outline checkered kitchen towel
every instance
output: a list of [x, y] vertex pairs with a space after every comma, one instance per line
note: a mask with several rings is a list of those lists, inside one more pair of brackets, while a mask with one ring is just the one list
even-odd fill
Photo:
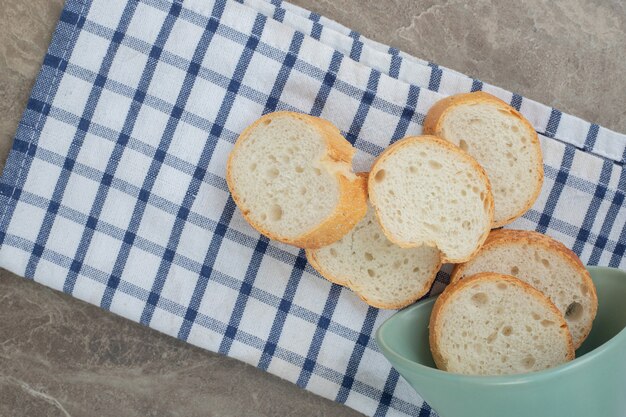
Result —
[[[544, 151], [546, 180], [539, 201], [512, 227], [541, 230], [566, 243], [588, 263], [625, 267], [626, 211], [622, 206], [626, 182], [623, 167], [626, 137], [436, 65], [366, 39], [332, 21], [281, 1], [247, 0], [68, 0], [19, 127], [0, 184], [0, 265], [19, 274], [196, 345], [240, 359], [370, 415], [436, 415], [384, 360], [372, 337], [374, 329], [393, 313], [368, 307], [349, 291], [320, 278], [306, 262], [303, 251], [263, 238], [246, 224], [229, 195], [224, 178], [226, 157], [240, 130], [262, 114], [283, 108], [329, 118], [358, 149], [355, 166], [365, 171], [382, 148], [403, 136], [420, 133], [425, 111], [444, 95], [483, 89], [503, 98], [526, 115], [540, 134]], [[441, 272], [433, 291], [440, 292], [448, 276]]]

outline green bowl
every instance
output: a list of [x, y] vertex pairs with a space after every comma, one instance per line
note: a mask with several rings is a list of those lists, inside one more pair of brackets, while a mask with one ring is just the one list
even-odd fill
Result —
[[497, 376], [469, 376], [450, 373], [436, 369], [430, 352], [428, 338], [428, 323], [435, 298], [420, 302], [397, 313], [381, 325], [376, 334], [377, 343], [384, 355], [427, 403], [443, 417], [626, 417], [626, 272], [610, 268], [588, 267], [597, 289], [599, 308], [589, 337], [577, 351], [575, 360], [548, 370], [517, 375]]

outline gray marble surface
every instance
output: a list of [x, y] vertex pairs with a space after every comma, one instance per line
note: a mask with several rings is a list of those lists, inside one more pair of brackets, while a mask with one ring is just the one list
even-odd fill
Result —
[[[0, 416], [349, 416], [361, 415], [354, 411], [304, 391], [287, 382], [242, 363], [203, 351], [11, 274], [0, 270]], [[298, 4], [334, 19], [371, 38], [516, 92], [621, 132], [626, 132], [626, 5], [620, 0], [521, 0], [517, 1], [413, 0], [293, 0]], [[0, 159], [3, 163], [62, 6], [62, 0], [0, 0]]]

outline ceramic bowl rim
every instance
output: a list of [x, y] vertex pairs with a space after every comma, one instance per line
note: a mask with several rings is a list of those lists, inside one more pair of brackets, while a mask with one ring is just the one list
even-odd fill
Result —
[[[492, 385], [524, 384], [553, 378], [561, 374], [568, 373], [602, 356], [610, 350], [617, 349], [622, 343], [626, 348], [626, 327], [606, 342], [589, 352], [571, 361], [549, 369], [527, 373], [497, 376], [466, 375], [448, 372], [433, 368], [411, 360], [397, 353], [386, 341], [382, 335], [389, 324], [398, 315], [405, 314], [426, 304], [433, 304], [437, 297], [431, 297], [406, 308], [396, 313], [383, 322], [376, 331], [375, 338], [378, 345], [385, 356], [393, 357], [394, 361], [400, 362], [403, 367], [418, 373], [435, 378]], [[588, 269], [599, 271], [620, 271], [626, 280], [626, 272], [614, 268], [589, 266]]]

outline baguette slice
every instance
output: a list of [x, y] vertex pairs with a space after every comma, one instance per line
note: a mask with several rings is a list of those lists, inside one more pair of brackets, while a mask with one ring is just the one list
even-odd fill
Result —
[[432, 354], [438, 368], [454, 373], [482, 375], [498, 375], [522, 373], [546, 369], [574, 359], [574, 350], [571, 335], [561, 314], [548, 298], [534, 288], [520, 280], [511, 276], [493, 273], [481, 273], [460, 281], [447, 287], [434, 304], [429, 326], [429, 338]]
[[540, 193], [543, 180], [543, 168], [541, 148], [536, 132], [531, 124], [517, 111], [503, 101], [487, 93], [475, 92], [451, 96], [439, 101], [429, 110], [424, 123], [424, 133], [436, 135], [462, 148], [475, 158], [484, 168], [488, 175], [492, 186], [495, 203], [494, 228], [508, 224], [525, 213], [534, 203]]
[[455, 282], [463, 278], [481, 272], [495, 272], [513, 275], [534, 287], [550, 298], [564, 316], [572, 335], [574, 345], [577, 349], [589, 334], [597, 311], [597, 298], [595, 286], [588, 272], [576, 254], [559, 242], [550, 237], [533, 231], [511, 230], [501, 230], [491, 231], [484, 245], [475, 257], [467, 263], [457, 265], [451, 275], [451, 282]]
[[330, 281], [350, 288], [366, 303], [377, 308], [392, 309], [399, 309], [415, 302], [429, 290], [441, 265], [439, 250], [426, 246], [407, 249], [398, 247], [386, 238], [370, 207], [364, 219], [355, 226], [350, 232], [337, 242], [323, 248], [306, 250], [307, 260], [319, 273]]
[[406, 137], [386, 149], [375, 162], [370, 173], [368, 184], [370, 199], [383, 230], [388, 239], [404, 248], [426, 246], [438, 247], [442, 254], [443, 261], [455, 263], [467, 261], [476, 253], [486, 238], [491, 227], [494, 207], [489, 181], [484, 171], [472, 157], [457, 147], [434, 136]]
[[234, 200], [245, 218], [256, 230], [272, 239], [304, 248], [318, 248], [334, 242], [351, 230], [365, 215], [367, 208], [366, 179], [352, 172], [351, 162], [355, 150], [334, 125], [322, 119], [293, 112], [275, 112], [263, 116], [242, 132], [228, 158], [226, 179]]

